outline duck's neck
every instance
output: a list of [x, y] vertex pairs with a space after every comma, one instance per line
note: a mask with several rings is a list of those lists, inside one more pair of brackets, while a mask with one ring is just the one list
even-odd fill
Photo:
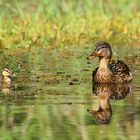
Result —
[[99, 97], [100, 107], [104, 110], [110, 109], [110, 106], [108, 94], [107, 96]]
[[102, 58], [101, 60], [100, 58], [99, 70], [108, 70], [109, 68], [110, 59], [108, 58]]

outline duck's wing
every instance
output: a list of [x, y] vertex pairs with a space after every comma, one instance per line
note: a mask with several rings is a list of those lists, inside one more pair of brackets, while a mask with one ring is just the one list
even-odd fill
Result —
[[112, 60], [110, 64], [110, 69], [111, 69], [113, 73], [124, 72], [130, 72], [130, 70], [126, 64], [122, 61], [120, 60], [116, 61]]
[[94, 85], [95, 87], [94, 82], [94, 78], [96, 74], [99, 67], [97, 67], [94, 71], [93, 69], [92, 76], [92, 90], [94, 93], [95, 90], [95, 88]]
[[97, 67], [92, 73], [92, 77], [94, 77], [96, 74], [99, 67]]
[[130, 82], [132, 79], [132, 75], [129, 68], [128, 67], [123, 61], [119, 60], [117, 61], [112, 61], [110, 64], [110, 69], [114, 75], [116, 80], [119, 82]]

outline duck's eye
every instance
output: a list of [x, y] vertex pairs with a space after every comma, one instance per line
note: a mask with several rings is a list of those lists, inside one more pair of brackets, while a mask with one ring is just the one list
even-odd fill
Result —
[[106, 47], [102, 46], [101, 47], [96, 50], [98, 51], [102, 49]]
[[101, 49], [105, 48], [106, 47], [102, 46]]
[[96, 49], [98, 51], [104, 48], [106, 48], [106, 46], [100, 46], [100, 47]]

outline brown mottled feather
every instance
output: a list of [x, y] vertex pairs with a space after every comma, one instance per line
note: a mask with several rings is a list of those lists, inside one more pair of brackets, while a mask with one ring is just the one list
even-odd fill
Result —
[[[116, 81], [116, 83], [120, 83], [118, 82], [122, 83], [126, 83], [131, 81], [130, 78], [130, 70], [126, 64], [122, 61], [121, 60], [115, 61], [113, 59], [109, 65], [109, 68], [113, 75], [113, 82], [114, 81]], [[92, 75], [93, 77], [93, 82], [95, 82], [97, 81], [94, 81], [94, 78], [96, 74], [99, 67], [98, 67], [93, 71]], [[112, 82], [112, 79], [110, 79], [111, 80]]]
[[122, 83], [126, 83], [131, 81], [132, 77], [131, 76], [130, 69], [128, 67], [123, 61], [119, 60], [117, 61], [112, 61], [109, 66], [112, 73], [113, 73], [114, 79], [114, 80]]

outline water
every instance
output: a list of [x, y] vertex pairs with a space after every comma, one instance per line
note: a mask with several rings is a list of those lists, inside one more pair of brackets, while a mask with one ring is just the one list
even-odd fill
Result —
[[[131, 85], [127, 86], [122, 86], [114, 91], [122, 91], [117, 99], [116, 95], [112, 95], [112, 89], [110, 87], [96, 87], [96, 93], [92, 94], [91, 74], [93, 69], [97, 66], [98, 63], [97, 59], [90, 63], [85, 59], [91, 50], [88, 48], [80, 49], [80, 47], [75, 48], [55, 49], [32, 49], [28, 52], [3, 52], [0, 57], [1, 71], [4, 66], [12, 67], [15, 78], [13, 79], [11, 88], [5, 88], [1, 87], [0, 98], [0, 139], [15, 139], [31, 139], [36, 140], [40, 139], [59, 140], [77, 139], [92, 140], [96, 139], [103, 140], [139, 140], [140, 136], [139, 132], [140, 126], [140, 83], [139, 79], [140, 75], [140, 57], [135, 55], [127, 56], [123, 51], [123, 56], [114, 54], [114, 58], [119, 58], [124, 60], [128, 64], [132, 71], [133, 75], [133, 81]], [[103, 112], [102, 119], [107, 120], [105, 124], [99, 123], [95, 118], [95, 114], [89, 112], [97, 111], [102, 105], [108, 108], [101, 111]], [[119, 52], [118, 48], [115, 52]]]

